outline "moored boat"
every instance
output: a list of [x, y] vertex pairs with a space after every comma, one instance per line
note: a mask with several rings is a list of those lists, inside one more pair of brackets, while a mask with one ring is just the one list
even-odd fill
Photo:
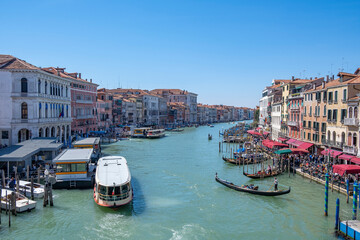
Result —
[[251, 188], [248, 186], [239, 186], [218, 177], [216, 172], [215, 180], [220, 183], [227, 187], [228, 187], [234, 190], [248, 193], [257, 195], [268, 196], [277, 196], [286, 194], [290, 193], [291, 189], [290, 186], [288, 190], [269, 191], [264, 191], [258, 190], [258, 186], [254, 186]]
[[[26, 197], [31, 197], [31, 182], [20, 180], [19, 181], [19, 191], [23, 193]], [[44, 185], [36, 183], [33, 183], [33, 190], [34, 198], [40, 198], [44, 197]]]
[[147, 133], [147, 138], [160, 138], [165, 136], [165, 130], [163, 129], [151, 129], [153, 130], [148, 130]]
[[133, 198], [133, 191], [131, 185], [131, 175], [125, 158], [120, 156], [107, 156], [99, 159], [95, 177], [94, 196], [94, 200], [98, 205], [106, 207], [118, 207], [127, 204], [131, 202]]
[[[16, 194], [16, 212], [20, 213], [22, 212], [29, 211], [36, 208], [36, 201], [31, 200], [27, 198], [23, 195], [18, 193], [14, 193]], [[4, 209], [9, 208], [9, 202], [11, 198], [11, 195], [14, 191], [7, 189], [1, 189], [1, 208]]]
[[174, 132], [180, 132], [184, 131], [184, 128], [175, 128], [170, 131]]
[[261, 173], [261, 171], [257, 173], [253, 174], [245, 173], [243, 168], [243, 175], [244, 175], [250, 178], [255, 179], [266, 178], [270, 177], [274, 177], [281, 174], [281, 172], [279, 171], [271, 171], [271, 173], [267, 173], [263, 171]]

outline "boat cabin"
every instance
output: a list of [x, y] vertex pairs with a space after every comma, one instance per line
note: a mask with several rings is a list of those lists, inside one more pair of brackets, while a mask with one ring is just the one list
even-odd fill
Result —
[[[68, 149], [63, 152], [59, 155], [52, 161], [55, 166], [56, 172], [56, 184], [54, 184], [54, 188], [60, 187], [59, 184], [65, 188], [69, 186], [74, 187], [79, 186], [79, 188], [86, 186], [91, 188], [91, 184], [95, 169], [95, 165], [91, 163], [91, 158], [93, 153], [93, 149], [83, 148], [85, 149]], [[76, 183], [76, 182], [80, 182], [80, 185]]]
[[147, 136], [147, 132], [152, 129], [150, 128], [134, 128], [131, 136], [134, 137], [145, 137]]

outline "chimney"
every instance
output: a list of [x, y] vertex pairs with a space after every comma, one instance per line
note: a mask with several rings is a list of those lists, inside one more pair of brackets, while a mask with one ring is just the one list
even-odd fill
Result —
[[322, 88], [325, 88], [325, 81], [322, 81]]
[[326, 75], [326, 81], [328, 84], [329, 80], [329, 75]]
[[312, 80], [312, 77], [310, 77], [310, 80]]
[[293, 77], [295, 76], [292, 76], [292, 80], [293, 82], [295, 78]]
[[332, 75], [332, 80], [334, 80], [334, 75]]
[[81, 73], [79, 73], [79, 77], [81, 80]]
[[92, 79], [90, 79], [91, 84], [92, 83]]
[[315, 77], [315, 81], [317, 78], [318, 77]]

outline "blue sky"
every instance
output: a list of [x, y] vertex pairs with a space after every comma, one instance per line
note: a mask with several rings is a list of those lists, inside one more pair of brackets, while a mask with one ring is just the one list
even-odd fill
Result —
[[292, 76], [303, 78], [336, 74], [342, 67], [344, 71], [354, 72], [360, 65], [360, 1], [307, 0], [293, 1], [192, 0], [96, 1], [69, 0], [27, 1], [1, 1], [0, 53], [13, 55], [41, 67], [55, 66], [64, 67], [70, 72], [81, 72], [83, 78], [91, 78], [102, 87], [113, 88], [117, 87], [150, 89], [159, 88], [176, 88], [185, 89], [199, 94], [198, 101], [204, 103], [254, 107], [258, 102], [263, 88], [271, 83], [272, 79], [288, 79]]

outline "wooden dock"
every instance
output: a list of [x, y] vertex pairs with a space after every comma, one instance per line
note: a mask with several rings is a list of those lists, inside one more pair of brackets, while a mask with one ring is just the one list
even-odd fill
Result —
[[[310, 174], [302, 172], [300, 168], [297, 168], [296, 171], [296, 173], [302, 176], [312, 180], [312, 181], [316, 182], [325, 186], [325, 181], [310, 175]], [[342, 194], [347, 195], [347, 193], [346, 189], [340, 187], [336, 185], [329, 184], [329, 188], [334, 190], [335, 191], [341, 192]]]

